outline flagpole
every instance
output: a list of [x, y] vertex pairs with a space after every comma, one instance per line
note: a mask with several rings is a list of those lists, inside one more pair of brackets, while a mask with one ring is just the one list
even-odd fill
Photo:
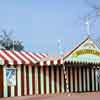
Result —
[[89, 16], [87, 16], [85, 24], [86, 24], [86, 30], [89, 38], [90, 34], [90, 21]]

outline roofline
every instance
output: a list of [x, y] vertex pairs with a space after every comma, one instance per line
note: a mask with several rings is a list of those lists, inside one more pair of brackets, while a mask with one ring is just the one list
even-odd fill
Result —
[[78, 47], [77, 45], [73, 50], [70, 51], [72, 52], [70, 52], [62, 58], [64, 59], [70, 55], [78, 48], [89, 39], [91, 39], [89, 35], [86, 39], [79, 44], [78, 43]]

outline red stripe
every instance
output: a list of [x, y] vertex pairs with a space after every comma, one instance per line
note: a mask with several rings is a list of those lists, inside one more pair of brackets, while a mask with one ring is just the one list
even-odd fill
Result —
[[33, 96], [35, 93], [35, 67], [32, 67], [32, 82], [33, 90], [32, 88], [33, 92]]
[[21, 95], [24, 96], [24, 66], [21, 66]]
[[55, 70], [54, 68], [54, 76], [55, 88], [55, 94], [57, 91], [57, 87], [56, 82], [57, 84], [57, 77], [56, 79], [57, 74], [56, 76], [57, 72], [57, 66], [54, 66]]
[[38, 61], [35, 57], [30, 54], [28, 53], [30, 52], [26, 52], [28, 55], [36, 61]]
[[61, 92], [63, 92], [62, 89], [62, 68], [64, 67], [61, 67]]
[[13, 51], [11, 51], [17, 58], [21, 60], [22, 64], [25, 64], [25, 61], [17, 54]]
[[26, 70], [26, 75], [27, 87], [27, 95], [29, 95], [29, 75], [28, 77], [29, 73], [29, 70], [27, 65]]
[[18, 84], [17, 83], [18, 79], [17, 81], [17, 70], [16, 73], [16, 81], [15, 92], [15, 96], [18, 96], [17, 91]]
[[39, 54], [42, 56], [44, 57], [42, 58], [46, 58], [48, 56], [46, 56], [41, 53]]
[[51, 92], [51, 66], [49, 66], [49, 89], [50, 87], [49, 92], [50, 94]]
[[47, 66], [43, 66], [44, 78], [44, 94], [46, 94], [46, 70]]
[[40, 67], [38, 67], [38, 90], [40, 95], [41, 93], [41, 88], [40, 77], [41, 72], [40, 71]]
[[54, 61], [52, 60], [51, 59], [50, 64], [54, 64]]
[[47, 62], [45, 60], [43, 63], [44, 66], [47, 66]]
[[39, 55], [34, 53], [34, 55], [40, 59], [42, 58], [39, 56], [37, 56]]
[[21, 55], [31, 63], [29, 64], [33, 64], [33, 62], [26, 56], [21, 52], [20, 53]]
[[12, 87], [8, 86], [8, 97], [12, 96], [11, 95], [11, 88]]
[[8, 64], [8, 61], [1, 53], [0, 56], [3, 60], [4, 58], [4, 63], [7, 64]]
[[0, 69], [0, 97], [3, 97], [3, 66], [1, 66]]
[[8, 54], [6, 50], [2, 51], [9, 57], [13, 60], [14, 64], [17, 64], [17, 61], [9, 54]]
[[59, 66], [59, 80], [60, 92], [61, 94], [61, 66]]
[[57, 64], [61, 64], [61, 59], [59, 59], [58, 61], [57, 59]]

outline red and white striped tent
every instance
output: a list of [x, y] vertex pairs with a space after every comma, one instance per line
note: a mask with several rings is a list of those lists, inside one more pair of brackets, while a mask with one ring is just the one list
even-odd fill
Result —
[[[23, 51], [20, 52], [12, 50], [13, 51], [5, 50], [0, 50], [0, 84], [0, 97], [8, 97], [19, 96], [30, 95], [34, 95], [54, 93], [58, 91], [60, 93], [62, 91], [64, 91], [64, 86], [63, 69], [61, 72], [61, 66], [60, 66], [60, 70], [58, 67], [53, 67], [56, 65], [60, 65], [63, 63], [63, 60], [60, 59], [60, 57], [51, 57], [47, 55], [49, 54], [41, 53], [35, 53]], [[6, 76], [6, 68], [15, 68], [16, 70], [16, 85], [14, 86], [8, 86]], [[55, 76], [54, 72], [55, 68], [58, 70]], [[60, 77], [61, 76], [62, 74], [62, 77]], [[58, 81], [60, 82], [55, 82]], [[50, 69], [50, 73], [49, 71]], [[59, 77], [57, 76], [59, 75]], [[60, 73], [60, 75], [59, 74]]]
[[32, 65], [36, 64], [40, 64], [41, 66], [45, 65], [56, 64], [54, 65], [58, 64], [62, 64], [63, 62], [64, 61], [60, 58], [62, 57], [49, 56], [48, 54], [44, 53], [35, 53], [23, 51], [20, 52], [16, 51], [11, 50], [13, 51], [5, 50], [0, 50], [0, 65], [18, 65], [23, 64], [27, 65], [34, 64]]
[[48, 55], [44, 53], [36, 53], [21, 51], [22, 52], [15, 51], [11, 50], [13, 51], [4, 50], [0, 50], [0, 64], [3, 65], [9, 64], [12, 65], [18, 65], [23, 64], [27, 65], [31, 64], [35, 64], [41, 61], [41, 59], [48, 57]]

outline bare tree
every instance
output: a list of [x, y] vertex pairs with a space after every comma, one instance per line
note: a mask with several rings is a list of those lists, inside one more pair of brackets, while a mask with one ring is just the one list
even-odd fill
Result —
[[[100, 1], [98, 0], [84, 0], [87, 5], [92, 8], [92, 11], [88, 13], [85, 17], [86, 19], [88, 17], [90, 22], [93, 24], [97, 21], [97, 18], [100, 18]], [[100, 37], [96, 37], [98, 38], [93, 39], [95, 43], [96, 43], [99, 48], [100, 48]], [[92, 37], [92, 36], [91, 35], [91, 37]]]
[[14, 50], [20, 51], [24, 49], [24, 46], [23, 46], [21, 41], [18, 40], [14, 40], [10, 37], [12, 36], [12, 32], [7, 33], [7, 31], [6, 30], [2, 30], [0, 37], [0, 44], [2, 48], [1, 49]]

